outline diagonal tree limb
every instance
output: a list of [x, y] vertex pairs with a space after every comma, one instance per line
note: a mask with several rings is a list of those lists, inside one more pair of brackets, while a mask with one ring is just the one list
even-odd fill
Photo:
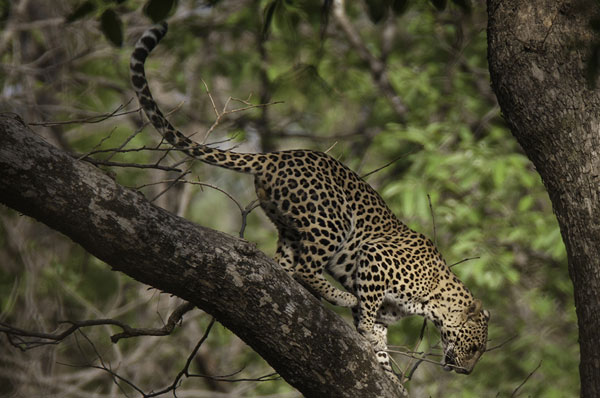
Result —
[[0, 202], [40, 221], [69, 237], [116, 270], [124, 273], [141, 282], [182, 298], [211, 314], [253, 348], [287, 381], [307, 397], [401, 396], [399, 390], [379, 366], [369, 345], [351, 326], [321, 304], [253, 245], [243, 240], [199, 226], [157, 207], [136, 191], [124, 188], [87, 162], [78, 161], [67, 153], [52, 146], [36, 135], [17, 117], [0, 114]]

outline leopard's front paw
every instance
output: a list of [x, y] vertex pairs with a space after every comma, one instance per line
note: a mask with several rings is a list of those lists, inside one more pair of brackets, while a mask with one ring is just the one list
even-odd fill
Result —
[[386, 373], [392, 380], [400, 389], [403, 397], [408, 397], [408, 392], [401, 382], [400, 376], [396, 374], [393, 370], [390, 362], [390, 358], [388, 353], [384, 351], [376, 352], [376, 356], [379, 363], [386, 372]]
[[387, 350], [387, 344], [384, 338], [377, 334], [372, 331], [374, 330], [361, 330], [359, 327], [358, 332], [373, 346], [374, 351], [378, 352]]
[[354, 295], [348, 292], [344, 292], [340, 291], [339, 294], [335, 295], [330, 302], [337, 306], [348, 308], [352, 308], [358, 306], [358, 298]]

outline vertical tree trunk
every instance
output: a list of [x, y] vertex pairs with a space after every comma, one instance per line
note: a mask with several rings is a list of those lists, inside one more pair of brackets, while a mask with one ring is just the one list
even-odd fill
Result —
[[538, 170], [549, 193], [567, 250], [570, 275], [574, 285], [575, 302], [579, 325], [581, 397], [600, 397], [600, 277], [600, 90], [591, 87], [586, 78], [592, 45], [600, 40], [590, 26], [590, 19], [600, 17], [600, 7], [593, 0], [488, 0], [488, 55], [493, 87], [505, 118], [518, 141]]

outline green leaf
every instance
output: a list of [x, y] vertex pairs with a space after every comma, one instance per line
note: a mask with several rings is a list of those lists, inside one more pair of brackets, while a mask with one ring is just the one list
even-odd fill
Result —
[[366, 0], [368, 14], [372, 22], [376, 24], [378, 23], [386, 17], [388, 10], [388, 1], [384, 0]]
[[[4, 24], [4, 23], [10, 15], [11, 1], [7, 0], [0, 0], [0, 24]], [[0, 29], [1, 27], [3, 25], [0, 25]]]
[[173, 8], [175, 4], [175, 0], [149, 0], [145, 5], [143, 11], [145, 15], [146, 15], [155, 23], [165, 20], [168, 16]]
[[266, 40], [268, 36], [272, 22], [274, 13], [278, 4], [278, 0], [273, 0], [265, 7], [264, 16], [265, 14], [262, 30], [262, 36], [264, 40]]
[[526, 195], [520, 199], [518, 204], [517, 209], [520, 212], [524, 212], [529, 210], [532, 206], [534, 202], [534, 198], [530, 195]]
[[324, 40], [327, 29], [329, 22], [329, 18], [332, 8], [333, 4], [333, 0], [324, 0], [321, 9], [321, 23], [320, 34], [321, 40]]
[[452, 2], [460, 8], [462, 9], [465, 14], [470, 14], [471, 12], [471, 1], [469, 0], [452, 0]]
[[492, 170], [492, 176], [494, 184], [494, 186], [498, 188], [502, 188], [507, 176], [507, 170], [505, 165], [501, 162], [495, 162], [495, 164], [492, 164], [493, 169]]
[[74, 9], [65, 19], [65, 23], [71, 23], [95, 11], [96, 7], [94, 2], [88, 0], [84, 2]]
[[439, 11], [443, 11], [445, 9], [446, 5], [446, 0], [431, 0], [432, 3]]
[[120, 18], [113, 9], [108, 9], [103, 12], [100, 18], [100, 28], [107, 40], [116, 46], [121, 48], [123, 41], [123, 31], [122, 22]]
[[392, 9], [397, 16], [402, 15], [408, 8], [408, 0], [393, 0], [392, 5]]

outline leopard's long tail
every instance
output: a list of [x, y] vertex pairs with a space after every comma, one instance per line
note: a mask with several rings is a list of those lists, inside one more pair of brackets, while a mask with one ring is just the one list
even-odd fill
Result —
[[160, 134], [173, 146], [191, 156], [205, 162], [237, 171], [254, 174], [258, 174], [262, 169], [267, 156], [260, 154], [242, 154], [213, 148], [193, 142], [171, 124], [165, 117], [154, 100], [149, 88], [145, 73], [144, 62], [150, 53], [167, 32], [168, 25], [165, 21], [153, 26], [145, 32], [137, 42], [130, 59], [130, 75], [132, 84], [142, 108], [150, 121]]

